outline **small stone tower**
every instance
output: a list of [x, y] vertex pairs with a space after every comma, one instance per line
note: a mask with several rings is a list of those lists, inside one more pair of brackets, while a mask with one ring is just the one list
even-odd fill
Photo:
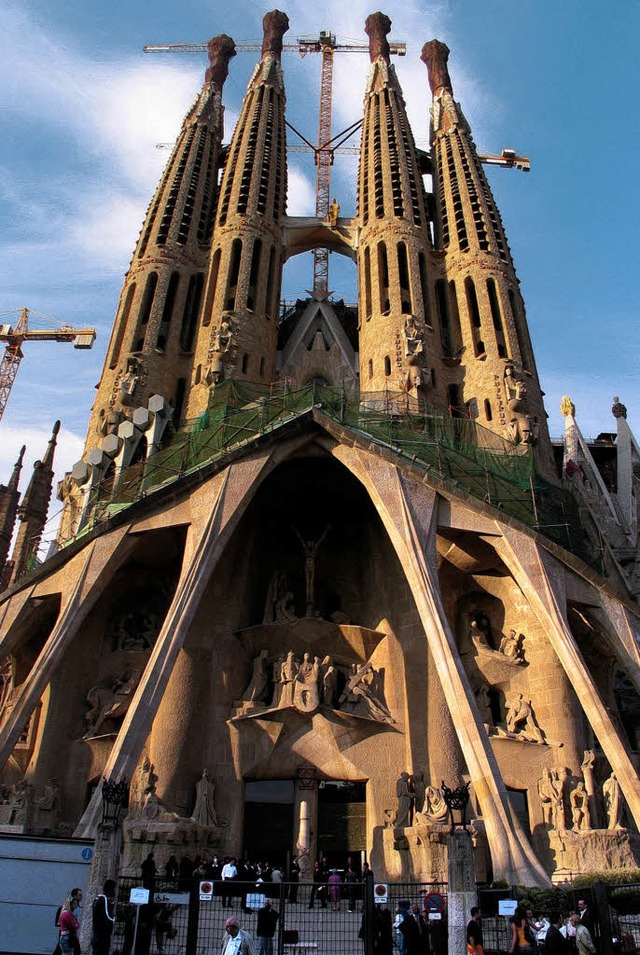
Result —
[[526, 321], [525, 310], [504, 229], [468, 125], [454, 97], [447, 67], [449, 48], [434, 39], [424, 45], [421, 58], [426, 65], [433, 97], [431, 135], [437, 222], [436, 246], [445, 253], [446, 280], [436, 282], [436, 302], [442, 336], [453, 359], [460, 361], [458, 382], [450, 385], [449, 404], [455, 413], [466, 413], [484, 427], [516, 442], [537, 446], [536, 456], [541, 464], [550, 461], [550, 446], [541, 392]]
[[18, 509], [20, 494], [18, 488], [21, 469], [26, 448], [23, 444], [10, 479], [6, 486], [0, 485], [0, 588], [3, 589], [8, 583], [8, 571], [11, 565], [6, 565]]
[[60, 421], [56, 421], [43, 460], [35, 462], [32, 477], [18, 509], [18, 516], [20, 523], [12, 558], [13, 563], [12, 582], [18, 580], [30, 567], [31, 563], [37, 559], [38, 550], [46, 522], [51, 498], [53, 478], [54, 476], [53, 463], [58, 434], [60, 429]]
[[286, 204], [285, 92], [281, 60], [283, 37], [289, 26], [288, 16], [276, 10], [266, 14], [263, 20], [264, 35], [261, 60], [250, 79], [239, 119], [230, 145], [220, 190], [206, 283], [201, 328], [198, 338], [187, 415], [192, 418], [207, 408], [210, 386], [230, 377], [267, 385], [274, 380], [276, 368], [277, 324], [282, 262], [280, 227]]
[[361, 392], [406, 392], [417, 398], [428, 394], [432, 363], [439, 359], [440, 348], [434, 331], [429, 293], [430, 251], [432, 247], [422, 174], [401, 91], [390, 57], [389, 45], [386, 38], [392, 22], [381, 12], [367, 17], [365, 29], [369, 37], [371, 68], [366, 89], [358, 187], [358, 222], [361, 230], [358, 257], [360, 319], [359, 356]]
[[231, 38], [223, 34], [213, 38], [208, 46], [210, 64], [203, 88], [185, 118], [175, 147], [149, 208], [125, 281], [87, 438], [87, 451], [101, 444], [101, 439], [115, 432], [124, 419], [130, 417], [134, 409], [147, 406], [148, 399], [155, 395], [162, 395], [174, 408], [174, 419], [179, 420], [190, 371], [204, 284], [207, 255], [214, 221], [217, 183], [223, 128], [222, 88], [228, 73], [229, 60], [235, 55], [235, 44]]

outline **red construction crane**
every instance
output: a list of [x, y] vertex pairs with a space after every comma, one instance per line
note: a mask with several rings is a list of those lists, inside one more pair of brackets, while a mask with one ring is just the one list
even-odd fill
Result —
[[[335, 34], [330, 31], [321, 31], [318, 37], [299, 37], [295, 44], [283, 44], [283, 51], [297, 52], [303, 57], [309, 53], [318, 53], [322, 55], [317, 147], [313, 146], [291, 124], [286, 123], [314, 153], [316, 168], [316, 216], [323, 220], [328, 219], [331, 173], [335, 152], [345, 140], [360, 127], [361, 121], [355, 123], [342, 133], [331, 138], [332, 110], [333, 62], [335, 52], [369, 53], [369, 44], [345, 43], [337, 42]], [[324, 298], [328, 293], [328, 249], [318, 247], [314, 252], [314, 272], [313, 291], [318, 298]], [[175, 44], [149, 45], [142, 48], [146, 52], [172, 51], [185, 52], [207, 52], [207, 43], [179, 43]], [[242, 51], [262, 51], [261, 43], [248, 42], [236, 44], [236, 49]], [[391, 53], [402, 56], [406, 55], [406, 43], [389, 43]]]
[[[29, 329], [29, 309], [23, 308], [15, 325], [7, 324], [0, 324], [0, 342], [7, 342], [0, 365], [0, 419], [1, 421], [23, 355], [22, 346], [25, 341], [46, 341], [73, 342], [75, 349], [91, 349], [97, 335], [94, 328], [75, 329], [68, 325], [61, 325], [57, 328]], [[3, 314], [17, 314], [17, 311]]]

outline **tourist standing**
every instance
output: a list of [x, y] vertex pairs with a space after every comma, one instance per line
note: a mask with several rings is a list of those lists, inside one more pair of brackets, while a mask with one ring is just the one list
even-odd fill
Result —
[[273, 941], [277, 924], [280, 917], [279, 913], [273, 908], [271, 900], [267, 898], [263, 907], [259, 909], [257, 919], [257, 927], [256, 931], [258, 944], [258, 955], [273, 955]]
[[562, 925], [562, 918], [559, 912], [550, 913], [550, 924], [544, 942], [544, 951], [545, 955], [569, 955], [569, 943], [566, 937], [561, 931]]
[[94, 955], [108, 955], [115, 921], [114, 908], [116, 888], [115, 880], [109, 879], [104, 882], [103, 892], [94, 899], [92, 906], [92, 938], [91, 942]]
[[221, 955], [255, 955], [255, 951], [252, 939], [248, 933], [241, 929], [237, 918], [231, 917], [225, 922], [225, 933], [222, 944]]
[[78, 935], [80, 925], [76, 914], [79, 903], [76, 899], [70, 897], [65, 903], [62, 908], [60, 916], [60, 939], [59, 943], [61, 951], [65, 955], [70, 952], [73, 955], [80, 955], [80, 945]]

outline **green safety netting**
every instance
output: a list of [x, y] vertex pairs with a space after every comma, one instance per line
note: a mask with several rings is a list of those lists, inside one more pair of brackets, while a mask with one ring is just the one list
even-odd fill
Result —
[[151, 458], [128, 469], [114, 488], [101, 488], [93, 510], [93, 524], [115, 514], [133, 502], [225, 456], [260, 436], [273, 432], [314, 409], [354, 433], [383, 446], [444, 481], [493, 506], [542, 533], [600, 570], [600, 557], [581, 530], [576, 502], [570, 493], [546, 481], [536, 470], [533, 455], [529, 447], [512, 443], [471, 420], [451, 417], [419, 404], [408, 394], [389, 392], [358, 392], [311, 383], [295, 388], [284, 385], [272, 389], [230, 380], [215, 387], [208, 409], [199, 418], [186, 422]]

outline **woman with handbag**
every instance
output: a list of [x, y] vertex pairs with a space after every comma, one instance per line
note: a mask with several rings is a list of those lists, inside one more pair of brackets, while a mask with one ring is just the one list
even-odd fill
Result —
[[80, 955], [80, 945], [78, 935], [80, 924], [74, 913], [78, 909], [79, 901], [75, 898], [68, 898], [64, 904], [60, 916], [60, 947], [63, 954]]

